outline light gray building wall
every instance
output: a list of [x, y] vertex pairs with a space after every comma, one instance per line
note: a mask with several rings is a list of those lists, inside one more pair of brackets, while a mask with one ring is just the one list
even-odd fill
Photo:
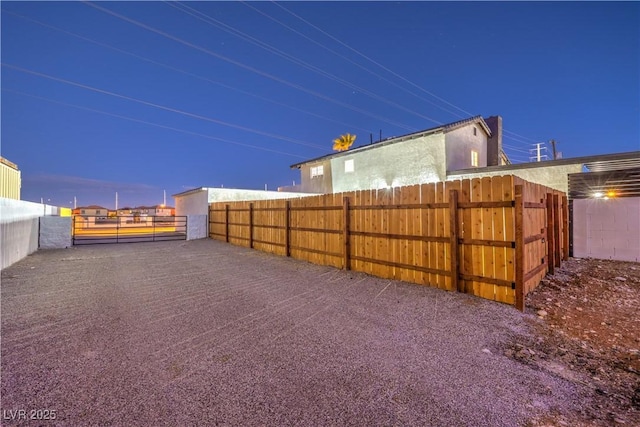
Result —
[[[487, 166], [487, 144], [488, 136], [483, 127], [476, 124], [472, 124], [450, 131], [445, 134], [446, 144], [446, 170], [450, 171], [474, 167], [483, 167]], [[472, 152], [476, 152], [478, 157], [476, 166], [472, 164]]]
[[207, 188], [200, 188], [171, 196], [175, 199], [175, 216], [200, 215], [206, 215], [208, 212], [208, 193]]
[[568, 176], [569, 174], [582, 172], [582, 163], [572, 164], [553, 165], [545, 166], [543, 162], [532, 164], [526, 164], [528, 167], [519, 167], [518, 165], [508, 166], [507, 165], [488, 169], [482, 169], [476, 170], [468, 169], [460, 171], [454, 171], [449, 173], [446, 180], [450, 181], [453, 180], [470, 179], [495, 176], [514, 175], [528, 181], [546, 186], [563, 192], [568, 193]]
[[[322, 194], [335, 192], [333, 190], [333, 180], [332, 163], [330, 159], [327, 159], [302, 165], [300, 169], [301, 177], [300, 191], [304, 193], [311, 193]], [[323, 171], [322, 175], [312, 177], [311, 170], [320, 166], [322, 166]]]
[[[442, 131], [407, 140], [386, 145], [381, 145], [359, 151], [347, 152], [342, 155], [331, 158], [332, 184], [332, 192], [336, 193], [363, 189], [392, 187], [441, 181], [446, 178], [446, 162], [445, 135]], [[353, 159], [353, 172], [345, 172], [345, 162]]]
[[209, 204], [214, 202], [266, 200], [297, 198], [317, 195], [312, 193], [283, 192], [277, 191], [249, 190], [243, 189], [215, 188], [202, 187], [173, 195], [175, 202], [176, 216], [195, 215], [208, 215], [208, 208]]

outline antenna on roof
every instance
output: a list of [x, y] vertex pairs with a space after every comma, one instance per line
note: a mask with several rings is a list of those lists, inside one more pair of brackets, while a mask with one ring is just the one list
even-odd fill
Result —
[[382, 141], [382, 131], [380, 128], [379, 135], [380, 135], [379, 137], [379, 141]]
[[370, 144], [374, 143], [373, 142], [373, 137], [371, 132], [370, 134]]

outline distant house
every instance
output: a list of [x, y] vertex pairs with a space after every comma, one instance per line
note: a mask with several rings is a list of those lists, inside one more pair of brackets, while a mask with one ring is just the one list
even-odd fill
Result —
[[21, 173], [17, 165], [2, 157], [0, 157], [0, 197], [12, 199], [20, 200], [21, 184]]
[[175, 216], [175, 208], [170, 206], [158, 205], [153, 206], [140, 206], [132, 209], [132, 210], [140, 215], [147, 216]]
[[140, 206], [132, 208], [130, 207], [125, 207], [117, 210], [117, 216], [123, 217], [124, 216], [148, 217], [153, 216], [175, 216], [175, 208], [170, 206], [156, 205], [154, 206]]
[[74, 208], [72, 212], [73, 216], [87, 216], [85, 217], [94, 216], [108, 216], [109, 210], [101, 206], [95, 205], [90, 205], [90, 206]]
[[290, 167], [301, 170], [301, 184], [295, 188], [283, 187], [282, 190], [300, 191], [304, 193], [332, 193], [373, 188], [382, 188], [443, 181], [447, 180], [447, 172], [461, 169], [478, 168], [509, 163], [508, 159], [502, 149], [502, 119], [498, 115], [485, 120], [480, 115], [470, 118], [402, 136], [389, 138], [379, 142], [332, 154], [295, 164]]

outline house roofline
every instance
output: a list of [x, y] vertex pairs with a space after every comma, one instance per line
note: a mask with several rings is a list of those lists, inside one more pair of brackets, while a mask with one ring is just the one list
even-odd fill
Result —
[[469, 118], [412, 133], [390, 138], [374, 143], [357, 147], [353, 149], [337, 153], [333, 153], [297, 163], [290, 166], [291, 169], [299, 169], [306, 164], [339, 157], [349, 155], [355, 152], [360, 152], [404, 141], [410, 139], [426, 136], [440, 132], [446, 133], [455, 130], [468, 124], [478, 122], [488, 135], [491, 136], [491, 131], [482, 116], [478, 115]]
[[447, 172], [447, 176], [479, 173], [488, 172], [494, 172], [555, 166], [574, 165], [583, 165], [596, 164], [604, 162], [625, 161], [629, 161], [634, 162], [630, 165], [637, 168], [640, 163], [640, 151], [627, 152], [587, 156], [544, 161], [538, 162], [531, 162], [519, 164], [514, 164], [473, 168], [464, 169]]
[[185, 196], [191, 194], [196, 193], [201, 191], [205, 191], [208, 189], [205, 187], [197, 187], [180, 193], [174, 194], [171, 197]]

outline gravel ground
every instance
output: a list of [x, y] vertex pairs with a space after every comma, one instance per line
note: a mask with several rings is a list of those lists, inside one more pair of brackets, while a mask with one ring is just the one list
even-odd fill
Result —
[[[64, 250], [39, 251], [2, 272], [1, 303], [1, 403], [3, 425], [322, 425], [527, 426], [546, 414], [570, 412], [581, 397], [570, 381], [504, 355], [508, 342], [529, 339], [532, 314], [521, 314], [512, 307], [460, 294], [323, 267], [205, 239], [191, 242], [162, 242], [78, 247]], [[21, 409], [28, 416], [43, 417], [55, 410], [55, 421], [21, 421]]]

